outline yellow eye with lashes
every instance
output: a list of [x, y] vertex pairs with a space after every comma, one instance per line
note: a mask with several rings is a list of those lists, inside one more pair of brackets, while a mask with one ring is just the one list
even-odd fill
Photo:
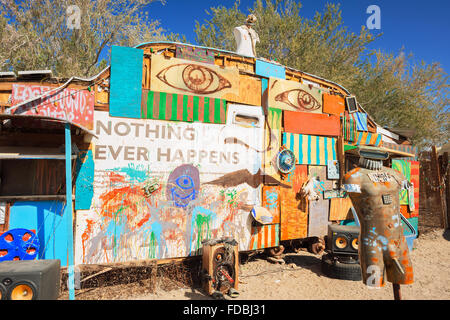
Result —
[[277, 101], [285, 103], [292, 107], [301, 111], [311, 111], [319, 109], [321, 105], [312, 95], [305, 91], [300, 89], [293, 89], [291, 90], [285, 91], [279, 94], [275, 97], [275, 101]]
[[[209, 94], [217, 92], [227, 88], [231, 88], [231, 83], [226, 79], [215, 71], [207, 67], [193, 64], [176, 64], [168, 67], [160, 71], [156, 76], [159, 79], [166, 84], [176, 89], [197, 94]], [[180, 73], [182, 81], [176, 80], [174, 79], [180, 79]]]

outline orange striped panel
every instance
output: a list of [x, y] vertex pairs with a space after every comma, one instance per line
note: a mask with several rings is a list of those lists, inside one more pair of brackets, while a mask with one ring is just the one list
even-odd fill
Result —
[[419, 196], [420, 176], [419, 172], [420, 164], [418, 161], [409, 161], [411, 164], [411, 170], [410, 177], [411, 181], [414, 185], [414, 202], [415, 210], [411, 213], [411, 217], [418, 217], [419, 215]]

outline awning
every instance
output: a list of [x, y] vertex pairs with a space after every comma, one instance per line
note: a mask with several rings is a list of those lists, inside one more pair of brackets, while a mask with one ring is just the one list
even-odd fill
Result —
[[[46, 159], [65, 160], [65, 152], [57, 148], [48, 148], [26, 147], [16, 147], [5, 147], [1, 146], [0, 149], [0, 160], [11, 159], [33, 160], [42, 159]], [[76, 159], [77, 155], [72, 153], [71, 159]]]
[[[390, 148], [382, 147], [376, 147], [376, 149], [381, 151], [384, 152], [388, 152], [391, 158], [399, 158], [410, 157], [414, 158], [416, 154], [414, 154], [407, 152], [396, 150]], [[345, 145], [344, 148], [345, 152], [351, 154], [359, 156], [359, 155], [358, 151], [360, 147], [358, 146], [349, 145]]]
[[60, 123], [63, 130], [64, 126], [64, 123], [68, 123], [72, 126], [78, 128], [84, 132], [86, 134], [93, 135], [91, 136], [97, 137], [92, 130], [90, 130], [82, 126], [81, 125], [68, 120], [57, 119], [52, 117], [45, 116], [39, 115], [17, 114], [0, 114], [0, 121], [2, 120], [15, 119], [29, 119], [34, 121], [38, 120], [39, 121], [43, 121], [43, 124], [51, 122], [54, 123]]

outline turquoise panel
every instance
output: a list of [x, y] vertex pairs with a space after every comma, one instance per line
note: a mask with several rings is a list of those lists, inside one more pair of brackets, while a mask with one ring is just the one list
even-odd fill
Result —
[[76, 162], [76, 170], [77, 174], [75, 184], [75, 210], [89, 210], [91, 205], [93, 194], [94, 166], [92, 150], [85, 150], [80, 152], [80, 154]]
[[256, 61], [255, 70], [255, 74], [261, 76], [269, 78], [270, 77], [275, 77], [283, 79], [285, 79], [286, 76], [285, 71], [285, 67], [283, 66], [263, 61], [257, 59]]
[[133, 118], [141, 118], [141, 107], [143, 60], [143, 50], [139, 49], [124, 47], [112, 46], [111, 61], [110, 94], [109, 111], [111, 116]]

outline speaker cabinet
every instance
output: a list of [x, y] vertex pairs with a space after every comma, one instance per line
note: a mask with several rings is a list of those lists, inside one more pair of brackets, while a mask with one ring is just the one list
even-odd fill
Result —
[[2, 300], [55, 300], [58, 298], [60, 289], [60, 260], [18, 260], [16, 261], [8, 261], [0, 262], [0, 292]]
[[226, 294], [232, 288], [238, 291], [238, 268], [239, 264], [238, 251], [238, 243], [232, 239], [221, 239], [219, 240], [210, 240], [204, 243], [202, 248], [203, 252], [202, 259], [203, 285], [205, 291], [211, 296], [216, 291]]
[[358, 240], [360, 227], [356, 226], [351, 226], [339, 225], [333, 224], [328, 226], [328, 236], [327, 240], [328, 242], [327, 246], [333, 254], [356, 255], [358, 254]]

